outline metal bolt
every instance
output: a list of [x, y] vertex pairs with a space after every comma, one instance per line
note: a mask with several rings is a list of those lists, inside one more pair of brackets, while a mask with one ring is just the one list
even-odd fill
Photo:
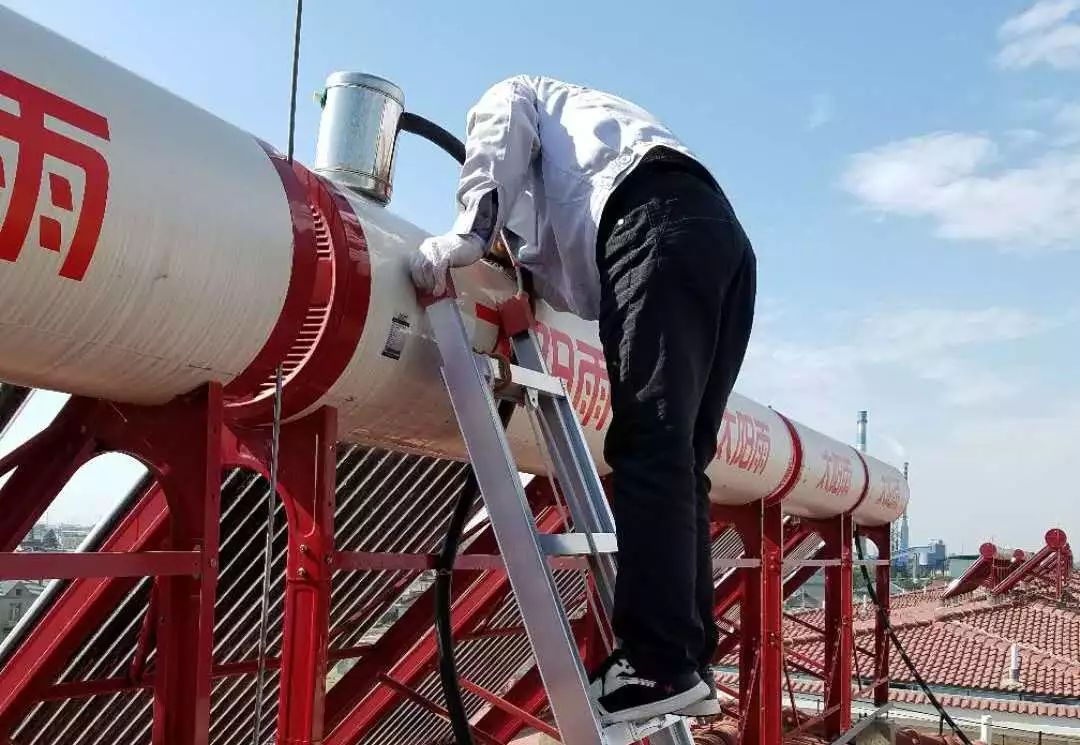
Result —
[[300, 552], [305, 555], [309, 553], [310, 549], [309, 548], [306, 544], [301, 544], [299, 548]]
[[307, 574], [307, 572], [305, 568], [302, 567], [298, 569], [298, 575], [301, 579], [306, 578]]

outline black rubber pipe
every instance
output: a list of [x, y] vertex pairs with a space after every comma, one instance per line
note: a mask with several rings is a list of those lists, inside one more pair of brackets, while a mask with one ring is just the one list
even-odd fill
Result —
[[[480, 494], [474, 470], [471, 465], [466, 470], [466, 479], [455, 505], [436, 564], [436, 575], [434, 587], [436, 637], [439, 661], [440, 680], [455, 742], [459, 745], [473, 745], [473, 739], [458, 680], [451, 623], [452, 583], [454, 565], [466, 523]], [[404, 112], [399, 121], [399, 130], [420, 136], [441, 148], [459, 163], [465, 163], [465, 144], [446, 130], [427, 119], [411, 112]], [[502, 425], [506, 427], [515, 407], [513, 403], [503, 401], [499, 406], [499, 414]]]

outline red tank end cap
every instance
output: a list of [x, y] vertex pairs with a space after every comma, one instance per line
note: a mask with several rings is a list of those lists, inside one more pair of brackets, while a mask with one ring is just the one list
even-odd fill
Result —
[[1064, 547], [1067, 543], [1067, 537], [1063, 530], [1056, 528], [1051, 528], [1045, 535], [1046, 545], [1053, 549], [1058, 550]]
[[979, 552], [982, 557], [988, 559], [992, 559], [996, 557], [997, 553], [997, 547], [992, 542], [985, 542], [980, 547]]

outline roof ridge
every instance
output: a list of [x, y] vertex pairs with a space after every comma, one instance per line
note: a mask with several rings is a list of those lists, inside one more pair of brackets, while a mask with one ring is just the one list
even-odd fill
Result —
[[[935, 693], [941, 705], [951, 708], [979, 711], [995, 711], [1004, 713], [1034, 716], [1046, 716], [1073, 719], [1080, 719], [1080, 706], [1072, 704], [1059, 704], [1047, 702], [988, 697], [967, 694]], [[920, 690], [890, 688], [888, 690], [889, 700], [893, 702], [923, 704], [928, 703], [927, 696]], [[791, 688], [797, 693], [823, 693], [825, 684], [821, 681], [794, 680]], [[720, 682], [728, 685], [737, 684], [738, 676], [734, 673], [722, 672], [715, 675]], [[858, 693], [857, 686], [853, 686], [853, 691]]]
[[961, 619], [953, 619], [948, 622], [976, 634], [1005, 643], [1009, 645], [1015, 644], [1021, 649], [1041, 655], [1041, 661], [1049, 661], [1063, 665], [1080, 673], [1080, 660], [1076, 660], [1043, 648], [1038, 645], [1012, 638], [972, 625]]

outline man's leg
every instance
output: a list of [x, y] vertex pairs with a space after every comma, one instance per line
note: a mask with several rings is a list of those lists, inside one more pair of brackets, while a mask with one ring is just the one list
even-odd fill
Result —
[[738, 225], [733, 224], [732, 241], [745, 244], [742, 250], [733, 245], [732, 256], [742, 256], [741, 263], [723, 298], [720, 325], [711, 374], [703, 396], [694, 434], [696, 498], [698, 532], [696, 593], [698, 610], [704, 627], [703, 643], [698, 658], [699, 670], [703, 671], [710, 665], [718, 643], [719, 635], [713, 612], [714, 604], [714, 572], [712, 564], [712, 544], [710, 538], [710, 499], [711, 483], [705, 472], [715, 457], [718, 434], [727, 402], [742, 364], [752, 328], [756, 290], [756, 261], [753, 251]]
[[703, 629], [696, 598], [699, 557], [698, 503], [694, 473], [694, 427], [712, 369], [723, 295], [738, 265], [725, 253], [724, 238], [731, 225], [719, 208], [717, 196], [691, 177], [661, 181], [672, 189], [627, 211], [601, 249], [599, 260], [603, 293], [600, 328], [612, 386], [613, 421], [604, 453], [613, 470], [614, 509], [620, 544], [614, 627], [632, 663], [641, 672], [659, 679], [694, 673], [703, 644]]

